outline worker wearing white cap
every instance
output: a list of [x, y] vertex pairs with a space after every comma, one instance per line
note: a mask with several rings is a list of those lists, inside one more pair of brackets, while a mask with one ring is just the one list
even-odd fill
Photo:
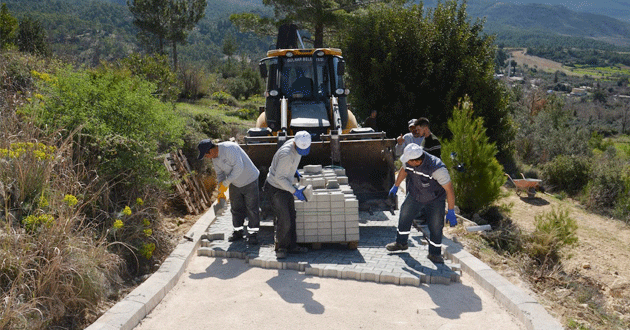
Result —
[[424, 138], [416, 129], [416, 119], [410, 119], [408, 122], [409, 133], [402, 135], [397, 138], [397, 143], [395, 146], [395, 155], [400, 156], [403, 152], [404, 148], [409, 144], [414, 143], [421, 146]]
[[295, 209], [294, 196], [300, 200], [306, 200], [303, 192], [304, 188], [299, 189], [293, 185], [293, 180], [296, 173], [302, 156], [306, 156], [310, 152], [311, 140], [311, 135], [305, 131], [300, 131], [296, 133], [294, 138], [288, 140], [278, 149], [273, 158], [271, 163], [264, 188], [264, 193], [267, 194], [271, 201], [276, 215], [276, 233], [277, 249], [276, 254], [277, 258], [285, 258], [287, 253], [302, 253], [307, 251], [307, 249], [296, 244], [296, 213]]
[[408, 238], [414, 217], [422, 212], [426, 217], [430, 233], [429, 240], [429, 260], [435, 263], [444, 263], [441, 253], [442, 233], [445, 219], [445, 201], [448, 206], [446, 218], [451, 226], [458, 225], [454, 210], [455, 204], [454, 192], [449, 173], [444, 163], [438, 158], [426, 152], [418, 144], [411, 144], [405, 147], [401, 160], [403, 164], [394, 184], [390, 191], [390, 195], [396, 195], [399, 186], [406, 177], [410, 178], [407, 182], [407, 194], [400, 210], [397, 237], [395, 242], [386, 245], [388, 251], [399, 251], [408, 249]]

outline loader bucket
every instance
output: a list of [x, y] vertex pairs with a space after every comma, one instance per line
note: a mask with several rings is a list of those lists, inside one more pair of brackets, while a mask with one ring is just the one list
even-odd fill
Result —
[[[334, 143], [330, 141], [330, 136], [322, 135], [322, 141], [312, 142], [309, 155], [302, 157], [299, 168], [309, 165], [319, 164], [323, 166], [336, 165], [344, 168], [350, 185], [360, 204], [360, 208], [366, 210], [391, 210], [396, 208], [396, 200], [388, 198], [388, 193], [395, 180], [394, 153], [395, 140], [382, 137], [374, 138], [369, 136], [359, 140], [355, 135], [343, 135], [339, 143], [340, 149], [340, 163], [333, 163], [331, 156], [331, 147]], [[277, 137], [265, 137], [261, 139], [247, 139], [241, 146], [261, 172], [259, 179], [262, 187], [268, 172], [269, 166], [278, 147]]]

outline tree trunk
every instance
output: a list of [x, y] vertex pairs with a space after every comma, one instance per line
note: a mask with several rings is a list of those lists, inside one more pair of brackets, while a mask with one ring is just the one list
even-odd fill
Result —
[[323, 23], [317, 23], [315, 27], [315, 33], [314, 48], [322, 48], [323, 46], [323, 40], [324, 28]]
[[177, 71], [178, 65], [177, 48], [176, 49], [177, 42], [175, 41], [172, 42], [173, 60], [173, 67], [175, 72]]

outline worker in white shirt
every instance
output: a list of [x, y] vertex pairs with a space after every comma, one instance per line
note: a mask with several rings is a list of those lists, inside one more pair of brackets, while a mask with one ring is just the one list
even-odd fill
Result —
[[270, 166], [265, 185], [263, 189], [265, 194], [269, 194], [276, 216], [276, 238], [277, 244], [276, 257], [279, 259], [286, 258], [287, 253], [302, 253], [307, 252], [307, 248], [296, 245], [296, 213], [295, 209], [294, 196], [300, 200], [306, 200], [303, 192], [304, 188], [299, 189], [293, 185], [293, 180], [302, 156], [306, 156], [310, 152], [311, 140], [311, 135], [305, 131], [300, 131], [295, 134], [294, 139], [289, 139], [278, 149], [273, 158]]
[[213, 165], [219, 185], [219, 191], [218, 198], [225, 198], [224, 192], [229, 189], [229, 194], [233, 226], [233, 234], [228, 238], [230, 242], [238, 241], [244, 238], [244, 220], [248, 219], [247, 229], [249, 245], [258, 245], [257, 234], [260, 226], [259, 191], [258, 179], [260, 172], [242, 148], [236, 143], [227, 141], [216, 144], [209, 139], [205, 139], [198, 144], [199, 154], [198, 159], [208, 158], [212, 159]]

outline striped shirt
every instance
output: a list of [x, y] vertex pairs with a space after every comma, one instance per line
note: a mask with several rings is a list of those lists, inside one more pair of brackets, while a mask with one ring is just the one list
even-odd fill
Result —
[[257, 180], [260, 173], [259, 171], [245, 152], [239, 145], [233, 142], [227, 141], [218, 144], [218, 157], [213, 159], [213, 165], [218, 182], [225, 182], [226, 186], [230, 184], [240, 188]]
[[267, 182], [274, 187], [280, 189], [293, 193], [297, 190], [293, 185], [293, 179], [301, 159], [301, 155], [298, 154], [294, 146], [294, 139], [289, 139], [276, 152], [272, 160], [267, 177]]

